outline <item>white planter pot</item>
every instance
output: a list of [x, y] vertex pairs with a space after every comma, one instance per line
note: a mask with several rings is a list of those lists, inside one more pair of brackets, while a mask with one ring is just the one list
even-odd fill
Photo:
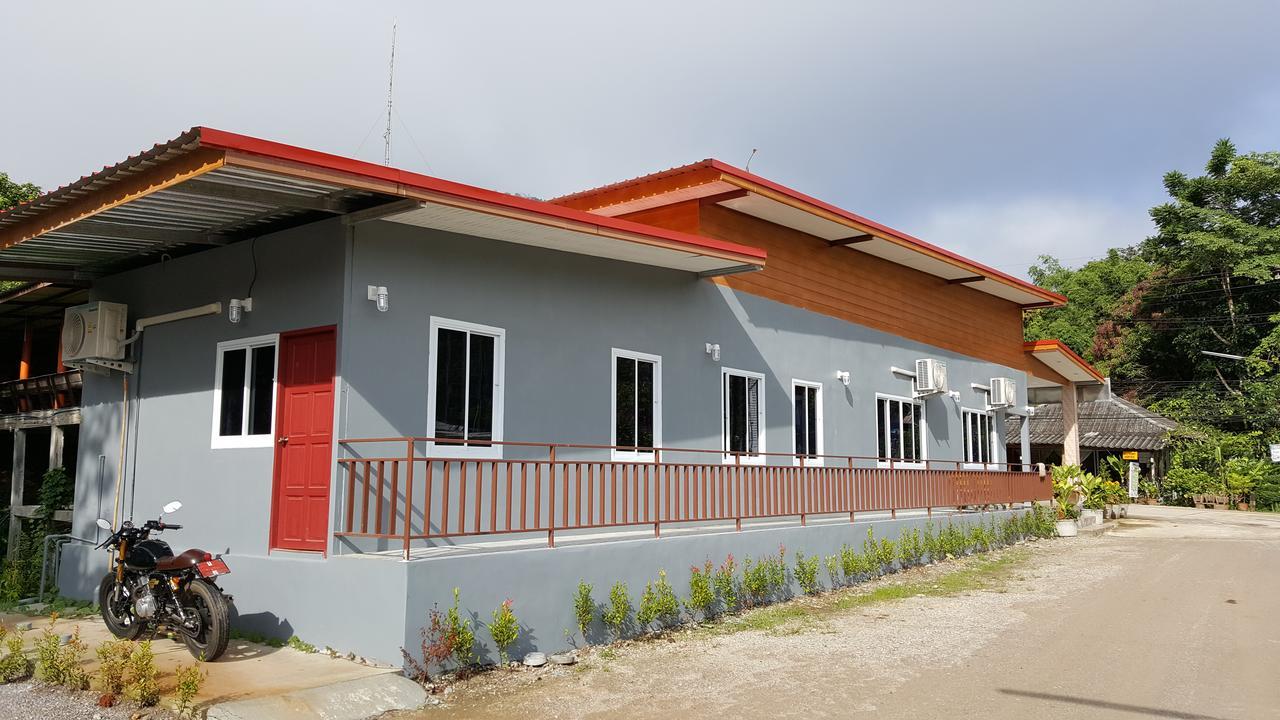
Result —
[[1060, 537], [1076, 537], [1078, 533], [1077, 521], [1071, 519], [1056, 520], [1056, 535]]
[[1082, 509], [1079, 521], [1079, 527], [1089, 527], [1102, 524], [1104, 520], [1103, 510]]

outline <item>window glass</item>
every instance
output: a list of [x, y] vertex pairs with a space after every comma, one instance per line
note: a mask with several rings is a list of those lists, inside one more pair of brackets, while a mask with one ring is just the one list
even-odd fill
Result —
[[922, 449], [924, 440], [923, 428], [922, 407], [919, 403], [889, 398], [878, 398], [877, 403], [877, 451], [880, 458], [915, 462], [922, 461], [924, 457]]
[[638, 439], [636, 444], [642, 449], [653, 449], [654, 443], [654, 375], [655, 363], [646, 361], [637, 361], [636, 366], [636, 423]]
[[249, 388], [249, 434], [254, 435], [272, 434], [272, 417], [276, 355], [276, 347], [273, 345], [257, 346], [252, 349], [252, 370]]
[[435, 406], [435, 437], [450, 439], [465, 439], [466, 375], [467, 332], [446, 328], [440, 328], [437, 332]]
[[988, 413], [965, 410], [964, 414], [965, 426], [965, 461], [971, 463], [986, 463], [994, 461], [994, 456], [992, 438], [994, 423], [993, 417]]
[[636, 443], [636, 389], [635, 382], [636, 360], [619, 356], [616, 360], [615, 415], [615, 438], [617, 446], [634, 447]]
[[759, 453], [760, 412], [759, 399], [759, 379], [732, 373], [725, 373], [725, 449], [730, 452], [753, 454]]
[[222, 365], [219, 434], [223, 436], [237, 436], [243, 434], [244, 406], [244, 393], [247, 349], [240, 348], [224, 351], [222, 357]]
[[815, 456], [819, 454], [818, 387], [796, 384], [793, 388], [794, 420], [794, 450], [796, 454], [806, 456]]
[[472, 333], [470, 337], [470, 347], [468, 384], [467, 440], [491, 440], [493, 427], [495, 337]]

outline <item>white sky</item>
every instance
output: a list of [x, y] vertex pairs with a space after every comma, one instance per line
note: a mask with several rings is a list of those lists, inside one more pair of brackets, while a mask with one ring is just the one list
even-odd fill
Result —
[[380, 162], [390, 30], [398, 19], [394, 165], [491, 188], [547, 197], [710, 157], [741, 166], [756, 147], [752, 171], [1018, 275], [1043, 251], [1076, 264], [1110, 246], [1135, 243], [1149, 232], [1148, 207], [1162, 200], [1161, 175], [1170, 168], [1199, 172], [1215, 139], [1229, 135], [1242, 150], [1280, 150], [1280, 2], [760, 2], [750, 1], [545, 2], [58, 2], [10, 4], [2, 12], [0, 40], [10, 72], [0, 119], [0, 172], [53, 188], [200, 124]]

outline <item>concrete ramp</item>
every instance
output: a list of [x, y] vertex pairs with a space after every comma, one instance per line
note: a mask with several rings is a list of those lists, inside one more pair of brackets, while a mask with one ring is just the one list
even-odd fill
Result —
[[388, 711], [417, 709], [427, 702], [428, 695], [420, 685], [397, 673], [384, 673], [378, 675], [264, 697], [215, 704], [208, 708], [206, 717], [210, 720], [281, 720], [299, 718], [319, 718], [325, 720], [364, 720], [378, 716]]

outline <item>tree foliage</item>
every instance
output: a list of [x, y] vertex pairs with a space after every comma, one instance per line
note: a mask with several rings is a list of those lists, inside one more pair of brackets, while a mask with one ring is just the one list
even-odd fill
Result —
[[0, 172], [0, 212], [21, 203], [30, 201], [40, 194], [40, 188], [30, 183], [19, 183], [12, 181], [6, 173]]
[[[1136, 247], [1110, 250], [1107, 256], [1074, 270], [1049, 257], [1042, 257], [1030, 273], [1033, 280], [1070, 298], [1068, 307], [1028, 314], [1025, 328], [1028, 339], [1058, 337], [1111, 376], [1116, 390], [1182, 423], [1165, 494], [1179, 497], [1200, 492], [1246, 495], [1280, 492], [1273, 468], [1263, 461], [1266, 444], [1280, 441], [1280, 242], [1280, 152], [1240, 154], [1228, 139], [1214, 145], [1203, 175], [1192, 177], [1174, 170], [1163, 177], [1169, 200], [1150, 210], [1157, 232]], [[1206, 355], [1204, 351], [1246, 358], [1242, 360]]]

